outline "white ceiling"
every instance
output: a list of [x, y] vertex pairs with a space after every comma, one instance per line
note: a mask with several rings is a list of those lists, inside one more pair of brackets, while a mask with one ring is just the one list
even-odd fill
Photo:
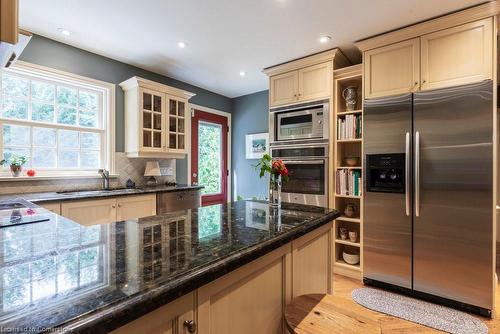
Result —
[[[317, 52], [339, 46], [353, 62], [359, 62], [360, 56], [353, 46], [354, 41], [483, 2], [482, 0], [215, 0], [20, 0], [20, 24], [22, 28], [58, 41], [187, 82], [230, 97], [234, 97], [267, 89], [268, 82], [261, 70], [266, 67]], [[332, 36], [332, 40], [326, 44], [320, 44], [317, 39], [324, 34]], [[65, 28], [73, 33], [68, 37], [63, 36], [57, 28]], [[179, 49], [176, 43], [181, 40], [188, 44], [185, 49]], [[240, 77], [239, 71], [246, 71], [246, 77]]]

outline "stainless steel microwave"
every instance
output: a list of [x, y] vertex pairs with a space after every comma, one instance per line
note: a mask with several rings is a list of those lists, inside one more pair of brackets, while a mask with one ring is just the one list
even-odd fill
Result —
[[329, 100], [325, 100], [285, 107], [274, 108], [270, 110], [270, 139], [275, 142], [282, 141], [312, 139], [328, 139], [329, 135]]

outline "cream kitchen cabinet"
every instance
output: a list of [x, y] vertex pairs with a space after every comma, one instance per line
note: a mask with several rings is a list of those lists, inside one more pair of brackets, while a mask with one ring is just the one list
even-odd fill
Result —
[[0, 3], [0, 41], [8, 43], [14, 45], [18, 43], [18, 39], [19, 31], [18, 24], [19, 0], [2, 0]]
[[287, 246], [281, 248], [198, 289], [198, 334], [252, 334], [256, 333], [263, 334], [274, 334], [283, 333], [283, 320], [282, 312], [285, 305], [284, 295], [286, 280], [284, 280], [286, 269], [286, 260]]
[[[484, 19], [447, 28], [423, 34], [418, 37], [364, 51], [364, 98], [371, 98], [453, 86], [475, 82], [493, 78], [494, 57], [493, 48], [494, 40], [493, 17]], [[420, 31], [425, 31], [420, 28], [414, 28]], [[370, 42], [363, 42], [362, 46]]]
[[492, 78], [493, 68], [493, 19], [490, 18], [478, 21], [424, 35], [420, 38], [421, 46], [421, 90], [433, 89], [463, 84], [490, 79]]
[[417, 89], [420, 82], [419, 64], [420, 60], [419, 45], [419, 38], [413, 39], [393, 44], [365, 52], [364, 55], [364, 85], [365, 89], [364, 94], [364, 98], [373, 98], [383, 96], [407, 93]]
[[156, 194], [148, 194], [146, 195], [141, 195], [121, 197], [116, 197], [116, 206], [117, 210], [116, 219], [118, 221], [141, 218], [143, 217], [152, 216], [156, 214]]
[[299, 85], [298, 97], [300, 101], [304, 101], [315, 100], [323, 98], [327, 98], [331, 96], [332, 92], [333, 70], [333, 66], [332, 62], [325, 62], [325, 63], [309, 66], [298, 71], [298, 87]]
[[80, 224], [88, 226], [108, 223], [116, 221], [116, 201], [115, 197], [110, 199], [88, 200], [64, 202], [61, 205], [61, 215]]
[[290, 104], [297, 102], [304, 102], [324, 98], [331, 97], [333, 69], [332, 61], [322, 63], [310, 66], [293, 71], [276, 75], [270, 77], [270, 102], [271, 106]]
[[61, 207], [61, 215], [83, 225], [95, 225], [131, 219], [135, 219], [155, 215], [156, 213], [156, 196], [153, 194], [142, 195], [90, 200], [82, 200], [62, 202]]
[[271, 106], [275, 106], [280, 105], [289, 104], [297, 102], [298, 98], [298, 71], [293, 71], [270, 77], [270, 96]]
[[56, 214], [60, 215], [61, 213], [61, 203], [57, 201], [58, 202], [49, 202], [41, 204], [38, 204], [42, 207]]
[[184, 158], [187, 153], [186, 141], [189, 135], [190, 115], [188, 111], [188, 101], [194, 94], [175, 88], [137, 77], [133, 77], [120, 84], [125, 93], [125, 150], [128, 157], [171, 158]]
[[292, 299], [301, 295], [318, 293], [323, 294], [332, 292], [332, 280], [331, 280], [333, 268], [332, 256], [317, 256], [320, 254], [333, 254], [333, 235], [332, 224], [330, 223], [302, 237], [292, 241], [292, 266], [293, 274], [292, 289]]
[[187, 334], [196, 333], [194, 313], [194, 293], [190, 293], [174, 301], [151, 312], [111, 332], [111, 334]]

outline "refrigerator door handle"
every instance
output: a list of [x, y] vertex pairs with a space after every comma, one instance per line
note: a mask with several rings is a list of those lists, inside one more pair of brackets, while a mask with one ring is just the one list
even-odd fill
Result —
[[415, 136], [415, 172], [414, 170], [415, 176], [415, 216], [418, 217], [420, 216], [420, 135], [419, 131], [416, 131]]
[[410, 154], [410, 133], [406, 131], [405, 150], [405, 212], [407, 216], [410, 216], [410, 204], [411, 206], [410, 199], [410, 163], [411, 159]]

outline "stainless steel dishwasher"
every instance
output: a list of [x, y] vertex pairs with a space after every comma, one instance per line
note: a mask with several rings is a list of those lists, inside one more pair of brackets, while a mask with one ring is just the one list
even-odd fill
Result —
[[162, 192], [157, 194], [157, 213], [160, 214], [201, 207], [201, 193], [200, 189], [189, 189], [187, 190], [174, 191], [166, 192]]

